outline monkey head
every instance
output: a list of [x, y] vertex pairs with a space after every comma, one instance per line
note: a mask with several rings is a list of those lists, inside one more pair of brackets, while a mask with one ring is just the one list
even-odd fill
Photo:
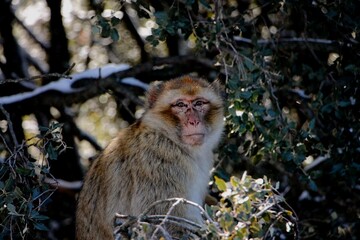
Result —
[[148, 92], [147, 99], [147, 110], [144, 117], [147, 118], [145, 122], [151, 123], [153, 127], [165, 131], [167, 136], [173, 136], [175, 141], [191, 147], [200, 146], [210, 144], [211, 147], [217, 144], [217, 140], [221, 134], [223, 122], [223, 102], [220, 94], [221, 90], [217, 82], [211, 84], [202, 79], [194, 78], [189, 76], [185, 76], [170, 81], [157, 84], [151, 86]]

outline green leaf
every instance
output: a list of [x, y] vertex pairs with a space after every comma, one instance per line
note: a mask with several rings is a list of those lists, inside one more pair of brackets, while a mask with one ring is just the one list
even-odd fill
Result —
[[62, 128], [64, 124], [64, 123], [53, 122], [50, 126], [50, 129], [53, 130], [57, 129], [58, 128]]
[[41, 134], [45, 134], [49, 129], [48, 127], [40, 126], [39, 125], [39, 130]]
[[241, 117], [243, 122], [245, 123], [248, 122], [249, 117], [247, 113], [245, 112], [244, 112]]
[[6, 207], [10, 213], [11, 214], [17, 214], [16, 209], [14, 205], [10, 203], [9, 203], [5, 205], [7, 206]]
[[223, 179], [219, 178], [216, 176], [214, 176], [215, 182], [216, 185], [219, 190], [223, 192], [226, 191], [227, 187], [226, 188], [226, 183]]
[[121, 21], [122, 20], [116, 17], [114, 15], [111, 19], [111, 25], [114, 26], [118, 25]]
[[151, 35], [145, 38], [145, 40], [149, 42], [152, 46], [156, 47], [159, 43], [159, 40], [153, 35]]
[[289, 161], [293, 159], [293, 155], [292, 152], [288, 151], [284, 151], [281, 155], [282, 155], [282, 157], [285, 161]]
[[97, 20], [98, 18], [97, 25], [98, 23], [101, 27], [105, 24], [107, 24], [107, 20], [100, 15], [97, 15]]
[[49, 218], [49, 217], [44, 215], [40, 215], [39, 212], [34, 210], [34, 211], [31, 212], [31, 218], [35, 220], [41, 221], [48, 220]]
[[186, 0], [185, 3], [185, 5], [190, 6], [193, 4], [194, 4], [195, 0]]
[[100, 26], [102, 27], [101, 32], [101, 37], [106, 38], [110, 36], [110, 32], [111, 28], [109, 23], [105, 22], [107, 23], [105, 23], [102, 25]]
[[46, 145], [46, 151], [48, 154], [50, 160], [57, 160], [58, 156], [57, 152], [51, 143], [50, 141], [50, 143]]
[[18, 197], [16, 198], [21, 198], [24, 194], [23, 193], [19, 187], [15, 187], [14, 194], [14, 196]]
[[340, 107], [346, 107], [350, 105], [351, 105], [350, 101], [339, 101], [338, 104]]
[[207, 214], [211, 217], [213, 216], [214, 212], [212, 208], [210, 206], [206, 205], [205, 206], [205, 210]]
[[239, 179], [234, 176], [231, 176], [230, 181], [230, 185], [231, 183], [232, 187], [236, 188], [239, 187], [240, 183], [239, 185]]
[[119, 41], [120, 37], [118, 32], [117, 29], [113, 28], [112, 28], [110, 32], [110, 36], [112, 40], [116, 42], [117, 41]]
[[32, 172], [32, 169], [25, 168], [21, 167], [17, 167], [15, 171], [20, 174], [26, 176], [30, 176]]
[[273, 118], [277, 116], [278, 115], [277, 112], [276, 112], [272, 109], [270, 109], [266, 112], [270, 115], [269, 116]]
[[166, 33], [167, 32], [172, 36], [174, 36], [176, 33], [176, 27], [174, 25], [170, 24], [168, 24], [165, 29], [166, 29]]
[[316, 120], [314, 117], [309, 123], [309, 128], [310, 130], [314, 130], [315, 126]]
[[34, 225], [35, 229], [42, 231], [49, 231], [49, 229], [42, 223], [35, 223]]
[[331, 172], [332, 174], [337, 173], [343, 170], [344, 169], [344, 165], [343, 163], [339, 163], [334, 165], [333, 166], [331, 170]]
[[211, 10], [211, 6], [209, 5], [208, 1], [204, 0], [200, 0], [200, 2], [203, 6], [209, 10]]
[[37, 187], [38, 188], [34, 188], [32, 191], [32, 199], [34, 199], [38, 197], [39, 196], [41, 192], [39, 188]]
[[244, 64], [247, 69], [251, 72], [255, 70], [256, 69], [256, 65], [255, 67], [254, 62], [247, 58], [244, 59]]
[[14, 186], [14, 182], [13, 178], [10, 178], [6, 180], [4, 189], [6, 190], [4, 191], [10, 191], [12, 190]]
[[253, 94], [249, 91], [244, 91], [239, 93], [240, 98], [245, 99], [250, 99], [252, 95]]
[[263, 154], [258, 152], [256, 155], [251, 157], [251, 160], [252, 164], [257, 165], [263, 158], [264, 160], [264, 156]]
[[317, 184], [311, 179], [309, 179], [309, 184], [308, 184], [310, 189], [313, 191], [317, 192], [318, 190]]
[[156, 23], [161, 27], [163, 28], [164, 27], [168, 24], [169, 20], [168, 22], [168, 16], [166, 12], [155, 12], [154, 15], [156, 19]]

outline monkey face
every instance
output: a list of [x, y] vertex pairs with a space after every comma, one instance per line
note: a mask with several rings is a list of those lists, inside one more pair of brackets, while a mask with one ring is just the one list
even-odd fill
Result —
[[216, 88], [204, 80], [186, 76], [163, 83], [150, 89], [148, 95], [148, 114], [147, 123], [153, 123], [151, 126], [159, 128], [168, 133], [167, 136], [171, 138], [177, 138], [177, 141], [189, 146], [200, 146], [209, 141], [216, 143], [211, 139], [218, 139], [222, 131], [223, 119], [223, 103], [219, 93]]
[[207, 135], [207, 129], [205, 125], [204, 118], [208, 111], [210, 107], [209, 101], [203, 98], [196, 98], [189, 97], [177, 99], [175, 103], [171, 104], [172, 115], [173, 114], [179, 119], [179, 123], [181, 126], [181, 140], [186, 144], [195, 145], [199, 145], [203, 144], [205, 136]]

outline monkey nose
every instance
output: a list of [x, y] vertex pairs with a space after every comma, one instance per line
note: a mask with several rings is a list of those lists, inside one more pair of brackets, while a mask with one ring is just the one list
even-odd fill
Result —
[[192, 122], [190, 119], [189, 123], [190, 125], [197, 126], [200, 122], [196, 120], [192, 120]]

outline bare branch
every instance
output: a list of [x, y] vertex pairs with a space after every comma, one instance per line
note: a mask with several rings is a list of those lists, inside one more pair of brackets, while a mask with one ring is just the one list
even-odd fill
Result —
[[[293, 37], [295, 38], [282, 38], [274, 40], [274, 39], [267, 40], [263, 39], [257, 40], [255, 43], [259, 45], [268, 45], [273, 43], [274, 41], [278, 43], [301, 43], [320, 44], [330, 45], [333, 44], [340, 44], [340, 42], [333, 40], [324, 39], [308, 38], [299, 38]], [[241, 43], [239, 42], [250, 44], [254, 44], [253, 40], [250, 39], [237, 36], [233, 36], [235, 41]]]
[[12, 79], [8, 79], [0, 80], [0, 86], [1, 84], [12, 83], [18, 83], [24, 81], [30, 81], [42, 78], [62, 78], [71, 79], [71, 76], [66, 75], [72, 70], [75, 65], [76, 64], [72, 64], [69, 68], [64, 74], [60, 74], [56, 73], [39, 75], [31, 77], [25, 78]]
[[53, 187], [57, 189], [74, 190], [79, 191], [81, 188], [83, 183], [81, 182], [83, 181], [74, 181], [72, 182], [61, 179], [50, 178], [46, 177], [44, 180], [44, 182], [49, 184]]
[[[161, 200], [152, 203], [143, 213], [136, 217], [127, 215], [116, 214], [115, 220], [115, 224], [116, 228], [115, 233], [117, 235], [127, 231], [125, 230], [137, 223], [138, 226], [145, 224], [149, 224], [154, 226], [155, 228], [150, 239], [155, 239], [158, 235], [156, 234], [160, 231], [165, 237], [168, 234], [166, 230], [163, 226], [169, 223], [189, 232], [189, 234], [193, 234], [195, 236], [197, 231], [201, 229], [202, 225], [187, 219], [181, 217], [173, 216], [171, 214], [175, 207], [179, 204], [188, 204], [198, 208], [202, 215], [206, 221], [211, 223], [217, 228], [218, 232], [222, 232], [217, 226], [217, 225], [200, 205], [191, 201], [187, 200], [183, 198], [171, 198], [167, 199]], [[156, 205], [169, 203], [170, 201], [172, 204], [165, 215], [147, 215]], [[123, 222], [119, 219], [127, 219]], [[120, 220], [120, 222], [117, 221]]]

